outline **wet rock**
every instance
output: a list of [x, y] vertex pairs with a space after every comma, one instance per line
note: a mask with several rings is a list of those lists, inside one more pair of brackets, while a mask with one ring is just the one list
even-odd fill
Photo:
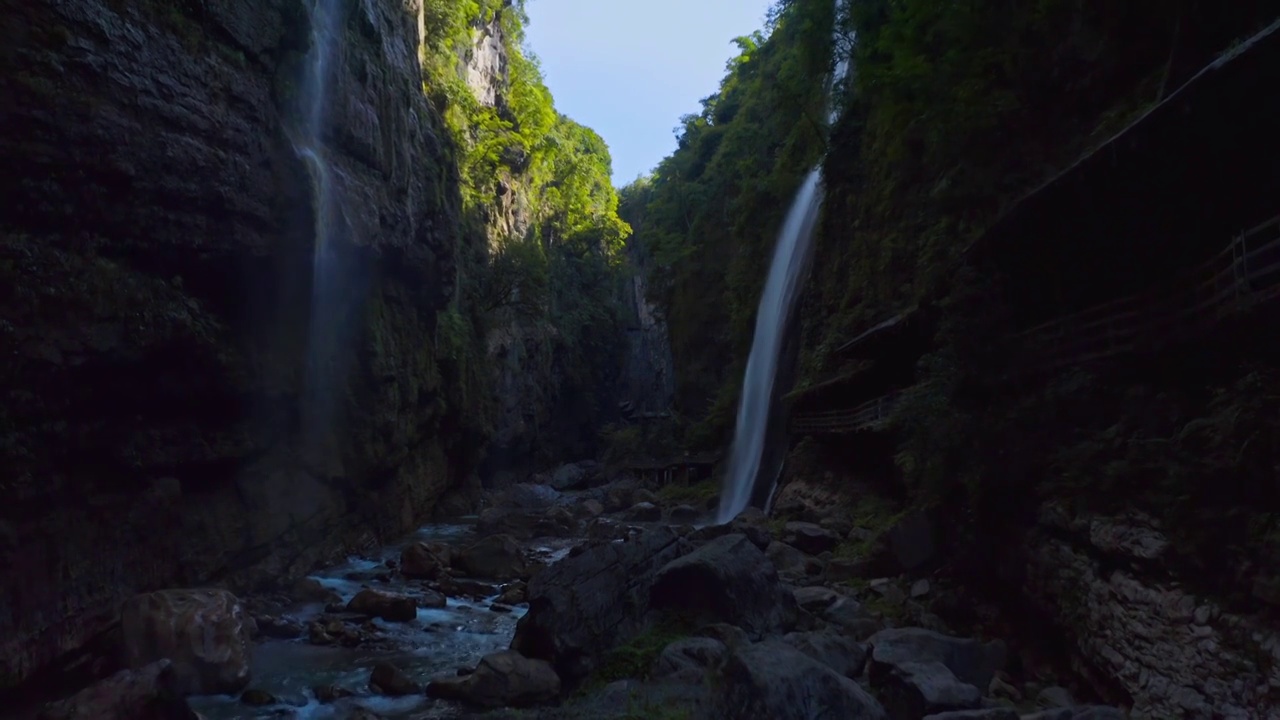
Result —
[[292, 597], [301, 602], [317, 602], [326, 603], [341, 602], [341, 596], [334, 590], [323, 585], [317, 578], [305, 577], [295, 583], [292, 592]]
[[651, 502], [639, 502], [634, 505], [627, 511], [626, 516], [629, 521], [636, 522], [655, 522], [661, 520], [662, 516], [662, 510]]
[[251, 706], [267, 706], [277, 704], [276, 698], [268, 692], [260, 689], [255, 689], [251, 688], [243, 692], [240, 697], [240, 703]]
[[41, 709], [37, 720], [195, 720], [199, 717], [187, 704], [175, 686], [176, 678], [173, 673], [172, 663], [166, 659], [155, 662], [134, 670], [123, 670], [63, 700], [48, 704]]
[[977, 709], [981, 703], [982, 694], [978, 687], [960, 681], [945, 664], [935, 661], [921, 662], [904, 662], [894, 665], [888, 673], [873, 677], [873, 682], [886, 709], [893, 720], [912, 720], [931, 714], [956, 710]]
[[447, 607], [447, 598], [443, 593], [428, 589], [424, 589], [418, 600], [419, 607], [436, 609]]
[[276, 639], [295, 639], [303, 636], [306, 632], [306, 627], [301, 621], [290, 617], [261, 616], [255, 619], [259, 633], [264, 637]]
[[841, 718], [851, 720], [888, 720], [881, 704], [856, 683], [779, 640], [766, 640], [731, 652], [712, 690], [707, 717], [717, 720], [814, 720], [821, 717]]
[[365, 588], [355, 595], [346, 607], [346, 611], [379, 618], [391, 622], [406, 622], [414, 620], [417, 615], [417, 603], [413, 598], [400, 594]]
[[404, 674], [400, 669], [389, 663], [379, 662], [373, 668], [369, 682], [369, 687], [373, 692], [394, 697], [416, 694], [421, 692], [421, 688]]
[[508, 613], [512, 612], [514, 608], [510, 606], [501, 604], [500, 603], [496, 603], [489, 606], [489, 608], [492, 612], [503, 613]]
[[530, 581], [528, 587], [529, 610], [518, 623], [511, 647], [525, 656], [549, 661], [569, 688], [575, 687], [610, 649], [636, 637], [645, 627], [645, 612], [656, 571], [688, 550], [688, 544], [668, 528], [652, 528], [624, 542], [593, 542], [580, 554], [553, 565]]
[[980, 688], [988, 687], [996, 670], [1000, 669], [992, 656], [994, 648], [989, 648], [977, 640], [953, 637], [920, 628], [897, 628], [884, 630], [874, 635], [869, 641], [873, 648], [870, 672], [873, 682], [881, 675], [889, 673], [895, 667], [908, 663], [921, 664], [938, 663], [946, 667], [960, 682]]
[[784, 541], [803, 552], [814, 555], [834, 549], [841, 539], [839, 535], [816, 524], [804, 522], [788, 522], [784, 527]]
[[500, 534], [484, 538], [459, 552], [454, 561], [453, 566], [472, 577], [488, 579], [509, 579], [522, 576], [527, 570], [526, 562], [520, 546], [512, 536]]
[[405, 547], [402, 551], [400, 558], [400, 572], [404, 577], [418, 579], [434, 579], [450, 566], [451, 556], [451, 549], [438, 543], [415, 542]]
[[438, 584], [439, 591], [450, 597], [464, 596], [479, 599], [490, 597], [496, 594], [497, 590], [494, 585], [466, 578], [455, 578], [449, 577], [441, 580]]
[[582, 517], [593, 518], [602, 515], [605, 511], [603, 504], [599, 501], [595, 499], [587, 499], [577, 506], [579, 513]]
[[793, 593], [799, 607], [809, 612], [820, 613], [825, 610], [841, 598], [840, 594], [829, 588], [821, 586], [812, 586], [796, 589]]
[[507, 650], [485, 656], [473, 672], [466, 676], [433, 680], [426, 688], [427, 695], [435, 698], [455, 700], [484, 707], [527, 707], [550, 703], [557, 699], [561, 690], [561, 681], [549, 663], [542, 660], [527, 658], [516, 652]]
[[701, 681], [708, 668], [718, 665], [724, 658], [728, 651], [725, 645], [718, 640], [708, 637], [691, 637], [677, 640], [667, 645], [655, 660], [650, 670], [650, 678], [695, 683]]
[[783, 641], [808, 656], [846, 677], [853, 679], [860, 677], [866, 664], [868, 653], [867, 647], [846, 637], [829, 632], [819, 631], [789, 633], [783, 637]]
[[516, 581], [505, 587], [496, 602], [511, 606], [518, 605], [526, 601], [527, 597], [527, 584], [522, 581]]
[[170, 659], [174, 686], [182, 695], [236, 693], [248, 684], [250, 676], [250, 651], [251, 635], [248, 616], [235, 596], [224, 590], [194, 589], [190, 590], [164, 590], [136, 596], [127, 601], [121, 611], [121, 624], [126, 662], [131, 668], [138, 669], [162, 659]]
[[650, 606], [655, 609], [694, 614], [709, 620], [726, 622], [739, 626], [754, 638], [793, 627], [798, 613], [794, 596], [781, 586], [773, 566], [760, 550], [742, 534], [720, 537], [684, 556], [671, 561], [657, 573], [650, 594]]
[[331, 684], [313, 687], [312, 692], [320, 703], [325, 704], [331, 703], [344, 698], [354, 696], [354, 692], [346, 688]]

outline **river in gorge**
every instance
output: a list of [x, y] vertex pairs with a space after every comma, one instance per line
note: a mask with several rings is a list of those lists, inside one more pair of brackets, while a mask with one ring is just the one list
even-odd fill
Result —
[[[259, 707], [247, 706], [238, 697], [214, 696], [191, 698], [191, 706], [209, 720], [249, 718], [341, 719], [357, 717], [360, 708], [385, 718], [454, 718], [467, 716], [467, 711], [453, 703], [431, 699], [419, 692], [395, 698], [376, 694], [368, 686], [373, 667], [380, 662], [389, 663], [420, 684], [437, 675], [452, 675], [460, 668], [472, 668], [487, 653], [507, 648], [525, 606], [493, 609], [501, 588], [496, 584], [493, 596], [471, 599], [449, 597], [445, 608], [418, 608], [416, 620], [401, 623], [372, 619], [369, 628], [380, 640], [368, 648], [312, 645], [307, 635], [293, 640], [260, 639], [254, 648], [251, 689], [268, 693], [279, 702]], [[479, 538], [472, 517], [455, 524], [427, 525], [403, 542], [317, 572], [310, 576], [348, 602], [364, 587], [421, 597], [424, 584], [389, 571], [388, 561], [396, 561], [404, 545], [421, 540], [462, 547]], [[540, 561], [551, 563], [567, 554], [571, 541], [550, 539], [529, 548]], [[290, 606], [283, 615], [307, 625], [325, 615], [325, 603], [311, 602]], [[328, 703], [318, 700], [313, 688], [333, 685], [353, 695]]]

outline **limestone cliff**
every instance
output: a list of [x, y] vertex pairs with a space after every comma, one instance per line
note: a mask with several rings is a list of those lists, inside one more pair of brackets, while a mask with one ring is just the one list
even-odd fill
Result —
[[1132, 704], [1134, 718], [1255, 718], [1273, 707], [1280, 682], [1280, 639], [1264, 614], [1242, 613], [1196, 593], [1182, 582], [1169, 558], [1171, 542], [1157, 520], [1138, 512], [1119, 517], [1075, 514], [1056, 504], [1043, 507], [1038, 525], [1028, 533], [1018, 568], [1010, 579], [1070, 638], [1068, 649], [1076, 670], [1100, 691]]
[[421, 4], [374, 0], [345, 4], [325, 144], [345, 215], [342, 298], [317, 325], [344, 327], [346, 341], [326, 360], [343, 369], [331, 381], [337, 421], [321, 442], [324, 459], [303, 459], [300, 405], [311, 310], [312, 183], [289, 138], [297, 124], [298, 90], [310, 36], [306, 5], [296, 0], [161, 2], [157, 0], [37, 0], [2, 3], [0, 62], [0, 161], [5, 210], [0, 226], [0, 412], [0, 688], [13, 685], [105, 630], [121, 598], [153, 587], [221, 582], [240, 587], [297, 576], [323, 558], [366, 541], [408, 531], [464, 472], [473, 436], [464, 406], [449, 396], [462, 383], [435, 360], [436, 318], [454, 293], [456, 255], [460, 246], [458, 184], [441, 124], [423, 95], [418, 51]]

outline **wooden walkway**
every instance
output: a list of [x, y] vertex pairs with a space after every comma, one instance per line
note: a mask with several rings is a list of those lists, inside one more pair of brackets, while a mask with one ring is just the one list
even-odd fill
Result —
[[[1200, 338], [1223, 321], [1260, 306], [1280, 296], [1280, 215], [1238, 236], [1219, 254], [1164, 287], [1109, 302], [1022, 332], [1017, 336], [1025, 352], [1018, 366], [1023, 373], [1042, 373], [1082, 366], [1139, 351], [1153, 351], [1172, 344]], [[901, 394], [900, 390], [852, 408], [794, 414], [790, 421], [791, 433], [805, 435], [842, 434], [884, 430]]]

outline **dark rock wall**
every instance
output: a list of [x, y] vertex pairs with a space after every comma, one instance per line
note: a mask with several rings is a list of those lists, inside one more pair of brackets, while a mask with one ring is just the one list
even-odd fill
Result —
[[289, 579], [343, 549], [410, 530], [461, 473], [467, 410], [445, 402], [450, 382], [435, 363], [435, 318], [454, 293], [458, 187], [439, 121], [421, 93], [418, 2], [348, 1], [326, 142], [348, 229], [337, 248], [343, 278], [319, 327], [334, 343], [324, 353], [334, 420], [303, 445], [301, 400], [310, 321], [313, 227], [312, 184], [290, 141], [311, 29], [302, 0], [0, 0], [0, 365], [0, 689], [13, 684], [104, 630], [121, 599], [142, 589], [219, 582], [242, 586]]

